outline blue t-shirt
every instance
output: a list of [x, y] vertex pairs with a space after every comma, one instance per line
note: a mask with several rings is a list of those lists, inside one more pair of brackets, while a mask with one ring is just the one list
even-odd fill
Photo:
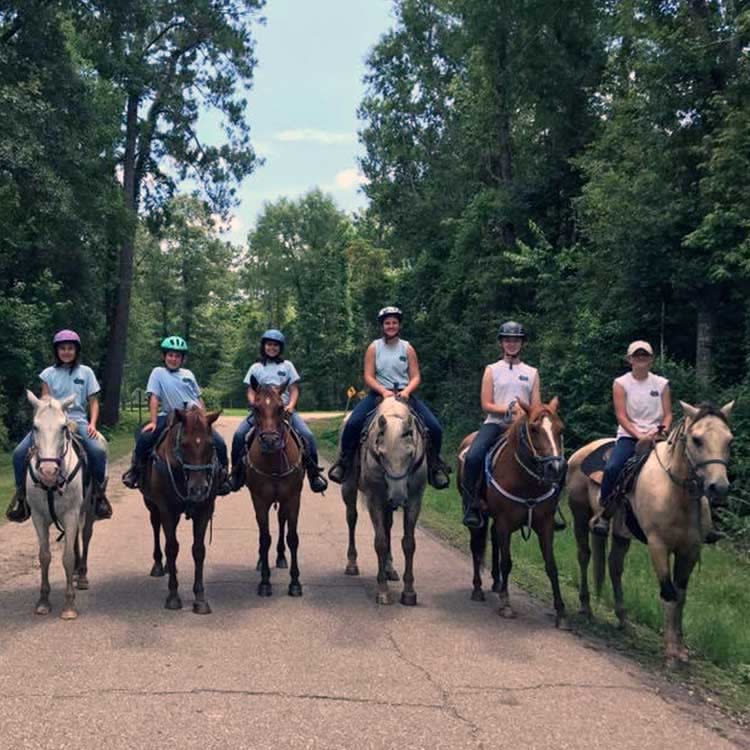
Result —
[[41, 372], [39, 377], [47, 386], [52, 397], [60, 401], [73, 394], [77, 397], [74, 402], [67, 410], [67, 416], [78, 423], [88, 425], [87, 408], [89, 397], [100, 391], [100, 386], [92, 369], [87, 366], [79, 364], [72, 369], [64, 366], [49, 366]]
[[167, 415], [177, 408], [185, 408], [185, 406], [199, 405], [201, 390], [197, 383], [193, 374], [189, 369], [183, 368], [173, 371], [161, 366], [153, 369], [149, 377], [146, 389], [147, 393], [157, 396], [160, 402], [159, 415]]
[[279, 363], [268, 361], [264, 364], [260, 362], [255, 362], [249, 369], [243, 381], [248, 387], [251, 383], [251, 379], [254, 375], [260, 386], [279, 386], [286, 382], [288, 382], [287, 388], [282, 395], [282, 400], [285, 405], [289, 404], [290, 397], [288, 391], [288, 387], [300, 381], [300, 377], [292, 362], [288, 360]]

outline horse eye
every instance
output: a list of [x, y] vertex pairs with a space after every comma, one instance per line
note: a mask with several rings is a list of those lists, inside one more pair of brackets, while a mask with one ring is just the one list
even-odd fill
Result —
[[412, 437], [413, 435], [413, 431], [411, 430], [407, 430], [402, 433], [403, 438], [404, 437]]
[[694, 435], [692, 439], [694, 444], [697, 447], [701, 447], [703, 444], [703, 439], [699, 437], [695, 436]]

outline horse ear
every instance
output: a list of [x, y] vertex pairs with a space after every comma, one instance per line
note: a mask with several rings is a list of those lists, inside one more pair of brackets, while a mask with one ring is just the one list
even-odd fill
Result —
[[559, 405], [559, 398], [560, 397], [556, 396], [549, 402], [548, 407], [551, 412], [556, 413], [558, 409]]
[[67, 411], [74, 403], [76, 399], [76, 394], [71, 394], [60, 402], [61, 407], [63, 411]]
[[385, 430], [387, 423], [385, 416], [381, 415], [380, 414], [378, 421], [378, 425], [381, 431]]
[[735, 400], [733, 400], [721, 407], [721, 411], [725, 418], [728, 420], [735, 405]]
[[27, 399], [32, 406], [33, 406], [35, 410], [39, 407], [40, 403], [40, 399], [36, 397], [34, 393], [27, 389], [26, 394]]
[[684, 415], [693, 420], [699, 411], [697, 407], [693, 406], [686, 402], [680, 400], [679, 402]]
[[176, 422], [180, 422], [184, 421], [184, 410], [179, 408], [175, 408], [174, 411], [174, 421]]
[[223, 410], [219, 409], [220, 410], [210, 412], [205, 416], [209, 425], [214, 423], [218, 418], [221, 414]]
[[250, 381], [250, 385], [253, 390], [257, 391], [259, 387], [259, 382], [255, 375], [251, 375]]

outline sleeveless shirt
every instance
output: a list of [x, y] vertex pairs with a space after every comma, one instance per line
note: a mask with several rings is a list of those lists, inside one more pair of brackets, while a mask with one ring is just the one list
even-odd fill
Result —
[[400, 339], [395, 346], [386, 345], [383, 339], [375, 339], [375, 377], [380, 384], [389, 389], [403, 389], [409, 383], [408, 360], [407, 350], [410, 342]]
[[[512, 367], [504, 358], [488, 366], [492, 372], [493, 386], [493, 400], [495, 404], [506, 404], [513, 399], [520, 398], [527, 403], [531, 403], [533, 388], [534, 384], [538, 377], [537, 369], [522, 362], [514, 363]], [[491, 412], [484, 421], [488, 423], [505, 424], [505, 419], [500, 415]]]
[[[650, 372], [645, 380], [638, 380], [633, 376], [631, 371], [617, 378], [613, 381], [620, 385], [625, 392], [626, 412], [629, 419], [644, 434], [656, 427], [662, 422], [664, 415], [662, 403], [662, 395], [669, 382], [666, 378]], [[633, 437], [618, 423], [617, 437]]]

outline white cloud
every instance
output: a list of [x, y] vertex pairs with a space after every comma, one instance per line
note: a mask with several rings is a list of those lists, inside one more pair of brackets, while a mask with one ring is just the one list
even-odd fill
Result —
[[336, 189], [341, 190], [352, 190], [368, 182], [367, 178], [356, 168], [348, 168], [339, 172], [335, 175], [334, 182]]
[[231, 215], [226, 221], [218, 214], [212, 214], [212, 217], [216, 231], [220, 234], [229, 234], [238, 237], [244, 228], [244, 223], [240, 217], [236, 215]]
[[300, 128], [296, 129], [288, 129], [279, 132], [274, 135], [274, 140], [285, 142], [312, 142], [327, 145], [345, 144], [356, 143], [357, 139], [356, 133], [327, 131], [310, 128]]

